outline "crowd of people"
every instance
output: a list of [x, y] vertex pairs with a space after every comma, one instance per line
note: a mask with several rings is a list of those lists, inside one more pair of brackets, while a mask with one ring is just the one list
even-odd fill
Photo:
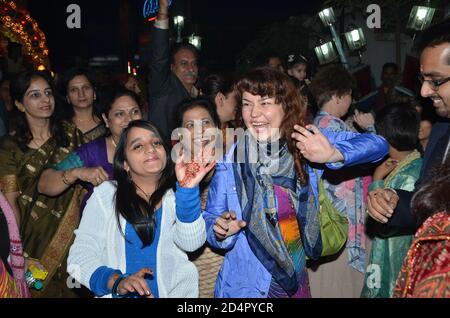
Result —
[[[168, 0], [159, 0], [159, 11], [152, 30], [152, 47], [149, 67], [148, 94], [143, 95], [136, 77], [122, 78], [112, 85], [100, 85], [89, 68], [74, 67], [53, 78], [43, 71], [23, 70], [0, 82], [0, 297], [76, 298], [80, 297], [147, 298], [324, 298], [450, 297], [450, 154], [450, 34], [445, 26], [429, 28], [421, 38], [420, 75], [421, 89], [415, 98], [401, 97], [395, 85], [400, 67], [392, 63], [385, 64], [377, 97], [369, 109], [360, 109], [354, 99], [357, 88], [352, 74], [339, 64], [326, 65], [311, 75], [308, 59], [298, 52], [285, 57], [268, 56], [261, 65], [234, 79], [227, 74], [199, 74], [199, 53], [193, 45], [181, 43], [170, 48]], [[345, 225], [344, 238], [338, 238], [325, 226], [324, 215], [333, 215], [331, 225], [340, 217]]]

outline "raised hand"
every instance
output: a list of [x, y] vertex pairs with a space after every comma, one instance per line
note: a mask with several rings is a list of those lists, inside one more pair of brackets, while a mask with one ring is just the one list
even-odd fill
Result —
[[291, 137], [297, 141], [296, 145], [302, 155], [308, 160], [312, 162], [319, 163], [330, 163], [344, 160], [343, 156], [335, 147], [331, 145], [327, 138], [323, 135], [317, 127], [313, 125], [307, 125], [306, 128], [302, 127], [296, 124], [293, 129], [297, 132], [292, 133]]
[[194, 161], [185, 162], [185, 155], [183, 151], [180, 155], [175, 166], [175, 170], [177, 179], [181, 187], [192, 188], [198, 185], [207, 173], [215, 166], [216, 162], [214, 159], [213, 150], [209, 151], [202, 151], [201, 154], [196, 157], [194, 157]]
[[160, 10], [162, 9], [166, 9], [166, 11], [169, 6], [169, 1], [167, 0], [159, 0], [159, 8]]
[[238, 220], [235, 212], [231, 211], [229, 212], [224, 212], [220, 217], [216, 219], [214, 225], [213, 230], [217, 239], [217, 240], [221, 241], [237, 233], [246, 226], [246, 222], [242, 220]]
[[366, 113], [360, 112], [357, 110], [355, 110], [355, 115], [354, 113], [353, 119], [362, 129], [367, 130], [369, 127], [374, 125], [375, 123], [375, 119], [373, 114], [371, 113]]
[[151, 269], [147, 268], [143, 268], [134, 274], [129, 276], [121, 281], [117, 287], [117, 292], [119, 295], [123, 295], [136, 292], [141, 296], [145, 296], [147, 298], [155, 298], [151, 291], [145, 279], [145, 275], [152, 275], [153, 273]]
[[164, 20], [168, 18], [168, 9], [169, 7], [168, 0], [159, 0], [158, 21], [159, 20]]

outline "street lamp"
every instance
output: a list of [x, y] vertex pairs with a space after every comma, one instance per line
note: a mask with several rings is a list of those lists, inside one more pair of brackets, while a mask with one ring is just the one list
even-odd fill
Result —
[[320, 39], [319, 44], [319, 45], [315, 47], [315, 53], [318, 59], [320, 64], [326, 64], [333, 61], [334, 60], [338, 57], [334, 48], [332, 40], [325, 43], [321, 40]]
[[201, 42], [202, 38], [200, 36], [192, 34], [193, 35], [189, 36], [188, 42], [194, 46], [199, 50], [201, 49]]
[[361, 52], [362, 48], [366, 45], [366, 40], [363, 32], [361, 28], [355, 29], [354, 26], [350, 26], [350, 30], [344, 34], [348, 47], [350, 51], [358, 51], [359, 61], [361, 64], [362, 56]]
[[322, 10], [318, 15], [321, 20], [326, 27], [335, 23], [336, 21], [336, 19], [333, 8], [332, 7]]
[[175, 16], [174, 19], [174, 24], [176, 28], [177, 32], [177, 40], [176, 40], [178, 43], [182, 41], [181, 34], [181, 32], [184, 26], [184, 17], [182, 16]]
[[352, 29], [344, 34], [350, 51], [358, 50], [362, 48], [366, 45], [366, 42], [364, 34], [362, 30], [362, 28], [354, 29], [352, 26]]
[[411, 11], [407, 25], [407, 29], [408, 28], [418, 31], [421, 31], [427, 28], [430, 24], [433, 18], [436, 9], [428, 6], [414, 6]]
[[[335, 44], [342, 63], [346, 69], [349, 69], [349, 64], [346, 56], [345, 55], [342, 44], [340, 38], [335, 29], [334, 24], [336, 22], [336, 18], [332, 7], [329, 7], [318, 13], [319, 17], [324, 25], [325, 26], [329, 27], [332, 34], [333, 40]], [[317, 55], [317, 50], [316, 53]]]

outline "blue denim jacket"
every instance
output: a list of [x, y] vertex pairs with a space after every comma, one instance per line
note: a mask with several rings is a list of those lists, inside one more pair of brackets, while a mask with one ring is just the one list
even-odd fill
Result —
[[[242, 212], [236, 189], [232, 161], [233, 148], [223, 162], [217, 164], [215, 174], [209, 188], [206, 209], [203, 214], [206, 224], [208, 242], [215, 248], [227, 250], [224, 261], [216, 282], [215, 297], [222, 298], [266, 298], [269, 288], [272, 276], [255, 256], [250, 248], [245, 235], [245, 228], [240, 232], [222, 241], [217, 241], [213, 230], [214, 222], [223, 212], [230, 211], [236, 212], [237, 218], [242, 220]], [[388, 154], [388, 145], [384, 138], [371, 134], [362, 134], [347, 132], [334, 133], [320, 130], [329, 140], [344, 156], [344, 163], [326, 164], [329, 169], [338, 169], [344, 166], [348, 166], [379, 161]], [[308, 166], [308, 173], [316, 201], [318, 200], [318, 191], [317, 180], [312, 168]], [[318, 170], [318, 178], [324, 171]]]

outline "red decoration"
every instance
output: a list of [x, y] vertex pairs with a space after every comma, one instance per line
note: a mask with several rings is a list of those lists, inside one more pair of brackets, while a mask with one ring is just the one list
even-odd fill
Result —
[[186, 187], [186, 186], [197, 174], [200, 170], [200, 164], [196, 162], [191, 162], [186, 164], [186, 168], [185, 175], [183, 179], [180, 183], [181, 188], [182, 187]]

